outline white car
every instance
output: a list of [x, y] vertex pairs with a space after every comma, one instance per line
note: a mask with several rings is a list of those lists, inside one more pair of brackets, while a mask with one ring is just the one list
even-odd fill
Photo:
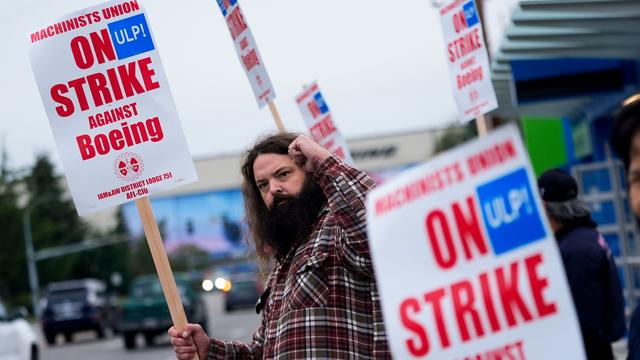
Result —
[[28, 322], [21, 315], [10, 315], [7, 310], [4, 304], [0, 300], [0, 360], [37, 360], [39, 356], [38, 338], [34, 330]]

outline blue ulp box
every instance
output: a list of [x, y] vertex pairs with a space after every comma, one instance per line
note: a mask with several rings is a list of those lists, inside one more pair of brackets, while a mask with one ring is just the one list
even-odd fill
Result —
[[147, 23], [146, 19], [144, 14], [140, 14], [113, 22], [108, 24], [109, 33], [119, 60], [125, 59], [155, 49]]
[[471, 27], [477, 24], [478, 24], [479, 20], [478, 21], [478, 16], [474, 2], [475, 1], [471, 1], [463, 5], [463, 9], [465, 17], [468, 27]]
[[546, 233], [537, 207], [533, 195], [526, 170], [522, 168], [478, 187], [477, 191], [484, 222], [495, 254], [498, 255], [546, 238]]
[[320, 92], [317, 92], [314, 96], [314, 100], [319, 109], [321, 114], [324, 114], [328, 112], [329, 111], [328, 107], [325, 102]]

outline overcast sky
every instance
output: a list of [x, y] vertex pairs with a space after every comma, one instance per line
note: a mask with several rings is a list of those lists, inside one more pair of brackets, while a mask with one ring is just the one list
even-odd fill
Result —
[[[348, 139], [442, 127], [456, 120], [456, 110], [449, 84], [439, 17], [430, 0], [345, 0], [240, 0], [241, 5], [277, 94], [275, 101], [287, 129], [305, 132], [304, 123], [293, 98], [305, 84], [317, 80], [338, 127]], [[238, 152], [250, 145], [258, 135], [276, 129], [268, 108], [259, 109], [238, 59], [226, 25], [215, 0], [164, 1], [158, 0], [138, 0], [146, 9], [192, 157], [198, 158]], [[100, 3], [96, 0], [34, 1], [0, 0], [0, 41], [2, 52], [0, 56], [0, 143], [6, 147], [12, 169], [29, 166], [37, 153], [47, 152], [58, 166], [60, 161], [27, 55], [26, 33], [68, 13]], [[499, 39], [502, 27], [508, 19], [508, 12], [502, 4], [513, 0], [489, 0], [487, 6], [487, 21], [491, 38]]]

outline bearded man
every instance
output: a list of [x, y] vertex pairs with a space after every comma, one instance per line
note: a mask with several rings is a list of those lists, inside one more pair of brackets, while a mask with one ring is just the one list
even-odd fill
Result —
[[169, 332], [177, 359], [191, 360], [196, 353], [200, 359], [308, 359], [313, 358], [336, 359], [379, 359], [390, 358], [366, 232], [365, 196], [374, 185], [374, 181], [364, 173], [346, 164], [306, 136], [287, 133], [280, 133], [261, 140], [245, 154], [242, 166], [243, 183], [242, 188], [248, 225], [258, 256], [271, 266], [264, 293], [255, 308], [262, 315], [261, 324], [249, 344], [209, 338], [198, 324], [189, 324], [181, 334], [172, 327]]

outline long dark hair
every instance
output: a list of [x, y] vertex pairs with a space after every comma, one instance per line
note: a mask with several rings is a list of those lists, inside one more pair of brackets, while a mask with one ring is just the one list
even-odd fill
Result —
[[255, 145], [249, 150], [245, 154], [242, 161], [241, 171], [243, 178], [241, 189], [244, 199], [244, 204], [247, 224], [249, 228], [249, 235], [255, 246], [256, 253], [264, 270], [268, 268], [274, 255], [273, 250], [265, 241], [265, 232], [259, 219], [258, 215], [267, 211], [267, 208], [263, 200], [260, 192], [255, 182], [255, 177], [253, 167], [255, 161], [258, 156], [262, 154], [278, 154], [283, 155], [288, 154], [289, 145], [297, 138], [298, 134], [286, 132], [276, 133], [259, 139]]

